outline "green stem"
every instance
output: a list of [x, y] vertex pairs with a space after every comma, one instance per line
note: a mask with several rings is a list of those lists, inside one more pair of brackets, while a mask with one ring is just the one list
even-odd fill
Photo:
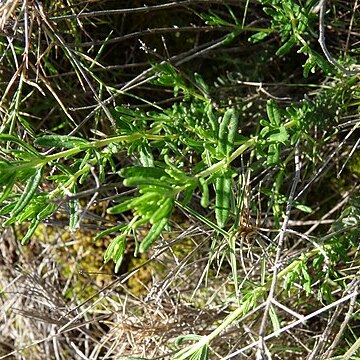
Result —
[[92, 148], [97, 148], [104, 147], [110, 144], [122, 142], [126, 142], [130, 143], [139, 139], [144, 138], [149, 140], [158, 141], [163, 140], [166, 138], [173, 138], [169, 136], [156, 135], [149, 133], [137, 133], [139, 134], [127, 135], [123, 135], [112, 137], [106, 138], [108, 139], [96, 140], [91, 142], [86, 146], [81, 146], [66, 150], [52, 155], [46, 156], [43, 158], [43, 162], [45, 163], [76, 154], [82, 151]]
[[[200, 341], [190, 347], [189, 350], [181, 354], [180, 357], [175, 357], [176, 360], [186, 360], [194, 353], [202, 347], [208, 344], [215, 338], [224, 330], [238, 318], [243, 314], [246, 309], [247, 305], [245, 302], [234, 311], [227, 316], [223, 321], [213, 332], [208, 335], [203, 337]], [[263, 287], [256, 289], [261, 293], [257, 296], [261, 296], [264, 291]]]
[[256, 136], [247, 141], [242, 145], [235, 150], [228, 158], [225, 158], [218, 162], [212, 165], [208, 168], [201, 172], [196, 175], [194, 175], [198, 178], [202, 177], [206, 177], [226, 167], [239, 156], [243, 153], [249, 148], [256, 144], [258, 137]]

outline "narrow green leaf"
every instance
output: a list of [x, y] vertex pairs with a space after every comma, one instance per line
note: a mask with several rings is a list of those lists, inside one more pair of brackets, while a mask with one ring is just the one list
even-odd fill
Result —
[[34, 155], [38, 156], [40, 155], [39, 152], [30, 145], [18, 138], [14, 136], [6, 134], [0, 134], [0, 141], [7, 141], [16, 143]]
[[4, 188], [0, 196], [0, 204], [5, 200], [6, 200], [10, 193], [15, 183], [16, 177], [16, 172], [10, 173], [7, 179], [7, 183], [3, 186]]
[[288, 41], [283, 44], [276, 52], [276, 55], [280, 57], [285, 55], [293, 48], [297, 41], [296, 41], [295, 37], [291, 37]]
[[310, 57], [308, 58], [303, 66], [303, 74], [304, 78], [307, 78], [309, 75], [310, 71], [314, 71], [313, 70], [316, 65], [316, 60], [312, 56], [308, 56]]
[[45, 219], [52, 214], [56, 209], [56, 204], [52, 203], [49, 203], [49, 204], [45, 206], [45, 208], [38, 213], [36, 217], [37, 220], [41, 220], [40, 221]]
[[230, 210], [231, 187], [232, 181], [231, 172], [227, 171], [227, 172], [218, 177], [215, 182], [215, 214], [218, 226], [223, 229], [227, 222]]
[[218, 132], [219, 125], [217, 119], [213, 113], [213, 109], [211, 104], [208, 104], [206, 108], [206, 113], [210, 123], [212, 129], [215, 136], [217, 136]]
[[121, 170], [120, 173], [121, 176], [127, 178], [135, 177], [152, 178], [159, 179], [164, 176], [166, 176], [166, 171], [160, 168], [152, 167], [134, 166], [132, 167], [128, 167]]
[[40, 220], [34, 219], [31, 223], [31, 224], [26, 233], [22, 239], [21, 241], [21, 245], [27, 245], [30, 240], [31, 236], [33, 235], [40, 223]]
[[116, 225], [97, 234], [96, 237], [92, 240], [95, 242], [100, 239], [110, 234], [120, 230], [126, 227], [126, 225]]
[[273, 327], [274, 332], [277, 332], [280, 328], [280, 322], [275, 311], [273, 306], [271, 305], [269, 310], [269, 314]]
[[114, 272], [117, 273], [120, 268], [121, 264], [123, 260], [126, 247], [126, 235], [125, 233], [117, 237], [117, 243], [114, 248], [114, 252], [112, 258], [116, 265], [115, 266]]
[[168, 190], [172, 190], [172, 186], [168, 185], [165, 181], [159, 179], [147, 177], [129, 177], [131, 178], [126, 178], [123, 182], [124, 186], [131, 187], [138, 187], [144, 185], [151, 185], [155, 186], [159, 188], [163, 188]]
[[204, 80], [200, 74], [196, 73], [194, 73], [194, 78], [197, 85], [202, 89], [205, 94], [207, 94], [209, 93], [209, 89], [207, 84]]
[[154, 224], [158, 222], [163, 218], [169, 218], [171, 212], [173, 208], [174, 203], [173, 198], [165, 198], [159, 203], [158, 204], [158, 208], [153, 214], [150, 219], [150, 224]]
[[269, 99], [266, 106], [267, 112], [267, 114], [271, 124], [274, 125], [279, 126], [280, 124], [281, 118], [280, 111], [277, 104], [276, 103], [273, 99]]
[[208, 358], [208, 345], [206, 344], [203, 346], [195, 352], [190, 356], [189, 360], [207, 360]]
[[74, 231], [77, 227], [79, 219], [79, 212], [78, 214], [79, 208], [79, 200], [77, 199], [71, 199], [69, 202], [69, 211], [70, 209], [69, 218], [69, 225], [70, 231]]
[[40, 210], [42, 208], [42, 204], [38, 204], [34, 201], [30, 201], [30, 202], [16, 217], [16, 221], [19, 223], [21, 223], [25, 221], [26, 220], [32, 220], [34, 217], [36, 220], [36, 215]]
[[303, 211], [301, 212], [310, 213], [308, 214], [312, 213], [312, 211], [311, 207], [301, 204], [296, 204], [295, 202], [294, 207], [297, 208], [299, 210]]
[[147, 167], [153, 167], [154, 165], [154, 161], [152, 153], [149, 144], [146, 142], [142, 142], [138, 148], [139, 155], [139, 159], [142, 166]]
[[239, 116], [238, 112], [234, 109], [230, 109], [225, 113], [229, 113], [230, 119], [230, 123], [229, 121], [227, 140], [226, 153], [227, 157], [230, 154], [234, 147], [234, 143], [235, 137], [237, 133], [238, 128]]
[[224, 41], [223, 39], [223, 44], [226, 45], [230, 44], [238, 35], [239, 33], [239, 31], [234, 31], [230, 33], [225, 37]]
[[271, 131], [270, 132], [267, 139], [272, 142], [279, 142], [284, 143], [288, 140], [289, 136], [287, 132], [285, 127], [282, 125], [277, 128]]
[[303, 279], [303, 287], [307, 295], [309, 295], [311, 292], [311, 279], [305, 263], [302, 263], [301, 270], [302, 275]]
[[[184, 172], [177, 169], [165, 169], [166, 173], [173, 179], [180, 183], [182, 185], [192, 180], [192, 179], [187, 176]], [[166, 181], [166, 177], [164, 180]]]
[[[4, 206], [0, 211], [0, 215], [5, 215], [11, 213], [11, 212], [15, 207], [16, 206], [16, 202], [11, 202], [13, 203], [10, 203]], [[9, 223], [10, 224], [12, 223], [16, 220], [14, 219], [15, 220]], [[9, 218], [8, 221], [10, 220]]]
[[113, 260], [116, 262], [121, 259], [125, 249], [126, 237], [126, 233], [122, 233], [114, 238], [110, 243], [105, 252], [104, 257], [104, 262], [107, 263], [108, 261]]
[[151, 229], [147, 235], [142, 241], [139, 246], [139, 252], [142, 253], [146, 252], [148, 249], [159, 236], [166, 225], [168, 221], [168, 218], [163, 218], [158, 222], [152, 225]]
[[235, 109], [228, 109], [225, 113], [222, 120], [219, 128], [218, 141], [218, 153], [224, 156], [228, 156], [231, 152], [234, 146], [234, 141], [235, 137], [238, 127], [238, 122], [239, 118], [237, 113], [236, 113]]
[[255, 43], [259, 42], [264, 39], [269, 35], [269, 32], [266, 32], [262, 31], [254, 34], [249, 37], [248, 40], [251, 43]]
[[174, 344], [178, 349], [183, 342], [190, 341], [199, 341], [202, 337], [202, 336], [194, 334], [182, 334], [184, 335], [179, 335], [175, 340]]
[[34, 195], [41, 181], [42, 177], [42, 168], [38, 168], [35, 173], [35, 174], [31, 176], [28, 180], [24, 190], [22, 194], [18, 200], [17, 201], [15, 206], [11, 212], [10, 214], [10, 218], [6, 221], [4, 222], [4, 226], [6, 226], [10, 224], [15, 218], [27, 205], [30, 202]]
[[151, 201], [158, 201], [159, 197], [159, 194], [154, 192], [148, 192], [137, 198], [132, 198], [125, 201], [113, 207], [107, 209], [107, 213], [110, 214], [118, 214], [132, 209], [141, 204], [145, 204], [150, 202]]
[[183, 192], [183, 196], [181, 201], [184, 205], [189, 203], [193, 195], [194, 189], [195, 191], [195, 186], [187, 186]]
[[274, 165], [278, 163], [279, 162], [280, 154], [280, 149], [279, 144], [270, 144], [267, 156], [266, 163], [269, 165]]
[[45, 135], [41, 137], [36, 139], [34, 143], [35, 145], [45, 147], [49, 147], [64, 148], [68, 149], [76, 147], [86, 147], [89, 143], [87, 140], [80, 138], [72, 136], [66, 135]]
[[207, 182], [202, 178], [199, 179], [199, 183], [200, 189], [202, 194], [200, 203], [202, 207], [207, 208], [209, 205], [209, 191]]

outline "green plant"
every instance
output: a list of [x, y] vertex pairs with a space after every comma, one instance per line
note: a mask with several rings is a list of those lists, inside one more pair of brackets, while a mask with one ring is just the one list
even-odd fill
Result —
[[[156, 257], [173, 245], [165, 236], [178, 225], [174, 219], [180, 211], [195, 220], [198, 227], [209, 232], [209, 240], [193, 247], [207, 260], [198, 282], [208, 285], [214, 273], [223, 275], [230, 289], [222, 300], [226, 315], [219, 322], [209, 320], [208, 326], [197, 334], [181, 335], [168, 346], [175, 350], [174, 359], [208, 359], [211, 353], [221, 353], [227, 358], [252, 351], [265, 352], [262, 339], [275, 341], [276, 336], [350, 299], [346, 291], [357, 272], [360, 209], [355, 190], [330, 227], [319, 210], [323, 201], [335, 215], [339, 207], [311, 186], [320, 182], [324, 172], [333, 172], [340, 151], [358, 128], [358, 123], [345, 135], [340, 132], [341, 119], [358, 111], [358, 75], [344, 77], [315, 49], [316, 28], [315, 1], [263, 1], [259, 11], [268, 16], [264, 26], [245, 26], [249, 3], [240, 17], [231, 6], [205, 12], [194, 9], [192, 13], [206, 25], [227, 32], [215, 45], [225, 47], [245, 39], [263, 46], [265, 60], [271, 52], [280, 65], [283, 57], [295, 58], [299, 52], [304, 54], [302, 75], [296, 75], [298, 83], [277, 83], [277, 87], [300, 88], [307, 86], [315, 90], [290, 101], [265, 91], [266, 101], [258, 95], [239, 96], [237, 92], [226, 98], [219, 96], [209, 74], [181, 69], [182, 57], [156, 61], [156, 51], [144, 43], [142, 47], [149, 55], [149, 66], [139, 77], [151, 90], [163, 94], [156, 100], [146, 98], [146, 88], [133, 86], [132, 80], [120, 89], [93, 71], [96, 63], [101, 68], [102, 53], [112, 33], [92, 57], [83, 52], [74, 22], [70, 23], [69, 35], [74, 34], [74, 51], [44, 17], [46, 30], [52, 44], [61, 45], [66, 66], [70, 66], [83, 87], [87, 86], [96, 102], [93, 124], [81, 130], [83, 122], [75, 120], [47, 81], [44, 70], [43, 83], [53, 95], [62, 111], [62, 122], [51, 121], [45, 134], [35, 129], [22, 110], [22, 104], [35, 95], [26, 86], [37, 87], [26, 79], [26, 67], [18, 69], [19, 79], [1, 127], [0, 140], [0, 212], [3, 227], [28, 224], [20, 243], [28, 244], [40, 223], [48, 220], [60, 211], [68, 214], [70, 232], [81, 226], [89, 209], [102, 194], [106, 194], [106, 213], [117, 218], [118, 222], [102, 227], [93, 241], [112, 236], [103, 258], [105, 262], [114, 261], [116, 274], [129, 250], [134, 248], [134, 256], [150, 251]], [[247, 320], [258, 328], [258, 340], [246, 340], [240, 350], [232, 351], [233, 345], [216, 343], [230, 328], [242, 325]], [[220, 73], [219, 81], [225, 89], [249, 83]], [[45, 56], [38, 61], [55, 79], [57, 70], [51, 57]], [[294, 231], [290, 221], [305, 228], [309, 217], [319, 229]], [[185, 255], [176, 271], [171, 269], [170, 274], [177, 274], [193, 253]], [[248, 69], [241, 62], [232, 59], [240, 70]], [[307, 339], [308, 347], [318, 351], [311, 339]], [[25, 49], [18, 45], [13, 50], [25, 54]], [[358, 146], [356, 141], [352, 149], [345, 150], [352, 155]], [[276, 74], [286, 79], [288, 69]], [[352, 297], [359, 291], [351, 287]], [[260, 92], [263, 83], [255, 82]], [[271, 36], [274, 44], [265, 42]], [[258, 74], [252, 70], [247, 76]], [[299, 82], [306, 77], [306, 85]], [[105, 92], [110, 97], [103, 101]], [[60, 80], [54, 88], [61, 87]], [[191, 344], [181, 348], [186, 341]]]

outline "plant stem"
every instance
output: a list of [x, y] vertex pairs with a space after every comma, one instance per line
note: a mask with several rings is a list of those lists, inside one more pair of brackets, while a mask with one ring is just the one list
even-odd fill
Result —
[[206, 177], [218, 171], [227, 166], [234, 160], [243, 153], [249, 148], [253, 146], [257, 142], [258, 138], [259, 137], [255, 136], [247, 141], [242, 145], [235, 150], [229, 157], [225, 158], [218, 162], [210, 166], [210, 167], [194, 176], [198, 178], [202, 177]]

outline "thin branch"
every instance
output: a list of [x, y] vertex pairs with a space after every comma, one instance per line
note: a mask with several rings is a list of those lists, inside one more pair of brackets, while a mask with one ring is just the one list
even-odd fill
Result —
[[[343, 303], [350, 300], [354, 297], [358, 296], [360, 293], [358, 289], [355, 289], [352, 293], [328, 305], [305, 316], [301, 319], [294, 321], [278, 330], [273, 332], [262, 339], [264, 342], [278, 336], [283, 333], [299, 325], [301, 325], [306, 321], [311, 319]], [[245, 352], [259, 345], [260, 339], [255, 341], [248, 345], [226, 356], [223, 360], [227, 360]]]
[[325, 43], [324, 17], [326, 9], [326, 0], [320, 0], [319, 4], [318, 5], [318, 9], [320, 10], [319, 17], [319, 36], [318, 41], [323, 51], [325, 56], [329, 63], [336, 67], [348, 76], [355, 75], [360, 73], [360, 70], [349, 70], [345, 68], [336, 61], [332, 56], [328, 50]]
[[[71, 19], [87, 18], [92, 17], [105, 16], [114, 15], [135, 14], [148, 13], [154, 11], [160, 11], [167, 10], [172, 8], [183, 7], [191, 5], [200, 4], [224, 4], [223, 0], [186, 0], [182, 1], [176, 1], [159, 5], [149, 6], [145, 6], [134, 8], [117, 9], [96, 11], [89, 12], [85, 12], [78, 14], [58, 16], [56, 17], [51, 17], [50, 20], [55, 21]], [[234, 5], [238, 5], [238, 2], [234, 0]]]
[[[346, 314], [345, 318], [342, 323], [339, 330], [336, 335], [331, 345], [327, 350], [324, 355], [324, 358], [330, 359], [331, 358], [334, 351], [341, 338], [344, 333], [345, 329], [346, 328], [354, 313], [357, 298], [355, 295], [351, 300], [349, 306], [349, 308]], [[360, 284], [360, 282], [358, 278], [353, 279], [353, 284], [355, 288], [355, 289], [354, 293], [358, 292]], [[349, 289], [353, 288], [352, 287], [350, 283]], [[359, 271], [356, 276], [360, 275]]]
[[357, 129], [360, 127], [360, 121], [353, 126], [353, 127], [339, 144], [322, 164], [320, 168], [317, 172], [297, 195], [293, 200], [297, 200], [311, 185], [327, 167], [329, 163], [335, 156], [340, 150], [355, 131]]
[[279, 237], [278, 242], [277, 249], [275, 257], [275, 261], [273, 274], [272, 281], [263, 316], [259, 332], [259, 341], [258, 339], [259, 352], [262, 352], [264, 344], [265, 339], [264, 335], [266, 330], [266, 327], [270, 309], [274, 299], [274, 295], [276, 287], [278, 270], [280, 266], [280, 260], [283, 248], [285, 234], [286, 234], [291, 211], [297, 186], [300, 180], [300, 169], [301, 167], [300, 162], [299, 151], [297, 147], [295, 149], [295, 155], [294, 159], [295, 163], [295, 172], [287, 204], [286, 209], [285, 217], [278, 236]]

